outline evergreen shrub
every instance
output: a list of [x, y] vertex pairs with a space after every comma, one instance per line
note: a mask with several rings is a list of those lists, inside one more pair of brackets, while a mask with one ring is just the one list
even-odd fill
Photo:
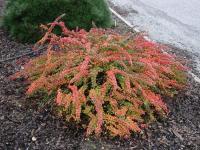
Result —
[[86, 30], [90, 30], [94, 25], [98, 27], [106, 28], [111, 26], [111, 16], [107, 4], [104, 0], [8, 0], [7, 6], [5, 11], [4, 22], [4, 26], [10, 33], [14, 37], [19, 40], [23, 42], [34, 42], [42, 37], [41, 29], [39, 28], [40, 24], [46, 24], [51, 22], [57, 17], [64, 13], [67, 15], [63, 19], [67, 27], [70, 29], [82, 28]]

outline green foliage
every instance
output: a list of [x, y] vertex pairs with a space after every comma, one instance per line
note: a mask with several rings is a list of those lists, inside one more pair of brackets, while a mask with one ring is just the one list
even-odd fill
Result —
[[107, 5], [104, 0], [8, 0], [7, 8], [6, 9], [4, 19], [4, 27], [9, 31], [12, 36], [21, 41], [26, 42], [34, 42], [42, 37], [42, 33], [39, 27], [41, 23], [42, 24], [46, 24], [51, 22], [58, 16], [64, 13], [67, 15], [63, 19], [65, 23], [69, 29], [84, 28], [82, 29], [90, 30], [94, 23], [98, 27], [106, 28], [111, 26], [111, 16]]
[[57, 92], [55, 91], [57, 90], [52, 90], [51, 94], [50, 92], [49, 94], [48, 91], [44, 89], [40, 89], [36, 91], [29, 95], [26, 100], [25, 105], [27, 108], [36, 109], [42, 109], [47, 106], [51, 107], [52, 108], [54, 104], [54, 100]]
[[[168, 113], [168, 108], [161, 98], [161, 94], [166, 94], [172, 96], [180, 89], [185, 86], [186, 80], [185, 68], [172, 56], [162, 52], [162, 47], [155, 43], [147, 41], [140, 36], [133, 39], [128, 36], [120, 35], [109, 31], [105, 31], [101, 29], [93, 29], [88, 32], [82, 30], [77, 32], [68, 30], [65, 26], [63, 22], [53, 22], [47, 26], [43, 26], [47, 31], [46, 35], [35, 45], [38, 46], [48, 44], [47, 52], [39, 57], [33, 59], [25, 65], [23, 70], [14, 75], [14, 79], [23, 76], [30, 82], [27, 92], [28, 96], [44, 88], [47, 93], [42, 103], [48, 102], [48, 99], [54, 99], [58, 113], [68, 121], [73, 120], [79, 122], [86, 120], [87, 135], [94, 134], [99, 135], [102, 133], [102, 129], [106, 129], [111, 135], [125, 137], [130, 136], [132, 132], [140, 132], [142, 127], [150, 121], [155, 120], [155, 114], [164, 115]], [[59, 26], [63, 31], [61, 36], [52, 33], [53, 28]], [[55, 96], [49, 96], [54, 91], [56, 91]]]

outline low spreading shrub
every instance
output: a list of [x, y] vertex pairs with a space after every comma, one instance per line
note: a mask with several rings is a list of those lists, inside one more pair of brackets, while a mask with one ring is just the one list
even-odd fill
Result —
[[104, 0], [46, 0], [8, 0], [7, 8], [6, 9], [4, 19], [4, 26], [10, 33], [14, 37], [19, 40], [23, 42], [34, 42], [38, 40], [42, 37], [42, 34], [39, 27], [41, 23], [46, 24], [51, 22], [58, 16], [66, 12], [66, 16], [63, 19], [69, 29], [76, 29], [77, 27], [90, 30], [94, 24], [98, 27], [106, 28], [111, 26], [111, 16], [107, 5]]
[[[147, 41], [140, 36], [133, 38], [128, 35], [120, 35], [111, 31], [107, 31], [100, 29], [93, 29], [89, 32], [82, 30], [76, 32], [68, 30], [63, 23], [57, 21], [43, 27], [47, 32], [45, 36], [35, 45], [38, 46], [46, 44], [48, 45], [46, 53], [31, 60], [25, 65], [23, 70], [14, 75], [14, 78], [25, 77], [30, 83], [27, 90], [27, 94], [30, 95], [40, 90], [44, 91], [52, 97], [52, 93], [55, 93], [55, 101], [57, 113], [69, 121], [73, 121], [82, 122], [87, 129], [87, 135], [95, 134], [100, 135], [104, 129], [113, 136], [118, 136], [125, 137], [130, 136], [132, 132], [140, 132], [142, 127], [157, 116], [168, 114], [168, 108], [160, 96], [164, 94], [169, 96], [173, 96], [180, 89], [186, 84], [186, 76], [184, 72], [184, 67], [172, 56], [162, 52], [163, 47], [155, 43]], [[51, 32], [58, 25], [62, 30], [62, 35], [57, 35]]]

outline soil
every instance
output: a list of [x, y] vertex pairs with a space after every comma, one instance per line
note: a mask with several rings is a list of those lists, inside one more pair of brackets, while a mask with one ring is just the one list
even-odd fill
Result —
[[[25, 94], [26, 84], [22, 80], [12, 81], [7, 77], [21, 68], [21, 64], [27, 59], [23, 58], [20, 62], [16, 60], [12, 60], [0, 63], [0, 141], [0, 149], [5, 150], [10, 150], [14, 149], [21, 150], [37, 149], [48, 150], [66, 149], [73, 150], [113, 149], [145, 149], [159, 149], [163, 150], [167, 149], [174, 150], [183, 149], [190, 150], [196, 150], [200, 149], [200, 84], [195, 82], [191, 77], [189, 77], [188, 86], [185, 90], [180, 92], [175, 98], [165, 98], [165, 100], [168, 105], [170, 112], [167, 118], [160, 119], [159, 121], [152, 124], [139, 135], [134, 135], [128, 139], [101, 137], [97, 138], [94, 137], [86, 138], [82, 129], [75, 125], [67, 123], [51, 114], [50, 110], [48, 107], [39, 111], [33, 108], [25, 106], [25, 102], [27, 105], [27, 100]], [[6, 31], [0, 28], [0, 60], [23, 54], [27, 52], [31, 47], [31, 45], [25, 44], [21, 44], [11, 39]], [[184, 51], [176, 55], [191, 61], [188, 63], [192, 70], [194, 66], [192, 62], [192, 55]], [[114, 30], [124, 33], [130, 30], [121, 21], [117, 20], [118, 27]], [[171, 52], [176, 54], [176, 49], [172, 47]], [[0, 0], [0, 11], [4, 1]], [[31, 57], [30, 55], [25, 58]]]

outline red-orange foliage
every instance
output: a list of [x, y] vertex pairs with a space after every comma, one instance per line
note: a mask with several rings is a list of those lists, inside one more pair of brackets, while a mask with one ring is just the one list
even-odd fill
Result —
[[[77, 31], [71, 31], [66, 28], [63, 22], [56, 21], [46, 26], [41, 26], [48, 31], [45, 36], [38, 42], [36, 46], [48, 44], [47, 52], [40, 56], [31, 60], [25, 67], [25, 69], [16, 74], [16, 77], [23, 76], [30, 81], [30, 86], [28, 87], [27, 94], [31, 94], [40, 89], [46, 89], [50, 94], [53, 90], [57, 90], [57, 94], [55, 102], [59, 107], [60, 111], [66, 111], [65, 115], [66, 119], [73, 119], [76, 121], [81, 121], [83, 117], [87, 116], [88, 123], [87, 130], [87, 135], [94, 133], [99, 136], [103, 127], [109, 131], [111, 135], [116, 136], [118, 135], [123, 137], [131, 135], [131, 131], [139, 132], [146, 122], [148, 121], [144, 119], [153, 114], [164, 114], [168, 112], [166, 104], [162, 101], [161, 94], [173, 95], [176, 90], [183, 87], [186, 80], [183, 66], [170, 55], [162, 52], [162, 47], [155, 43], [147, 41], [139, 36], [133, 39], [126, 35], [120, 35], [112, 32], [99, 29], [92, 29], [89, 33], [83, 30]], [[57, 35], [52, 32], [55, 26], [59, 26], [63, 31], [61, 35]]]

